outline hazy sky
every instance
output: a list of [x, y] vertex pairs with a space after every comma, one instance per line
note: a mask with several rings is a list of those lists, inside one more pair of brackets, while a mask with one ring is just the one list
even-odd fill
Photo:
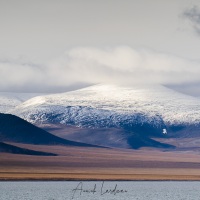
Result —
[[63, 91], [67, 90], [74, 85], [85, 83], [114, 82], [133, 84], [139, 81], [147, 84], [150, 82], [168, 85], [171, 85], [179, 90], [185, 90], [188, 94], [200, 95], [200, 0], [94, 0], [0, 0], [0, 91], [32, 91], [36, 92]]

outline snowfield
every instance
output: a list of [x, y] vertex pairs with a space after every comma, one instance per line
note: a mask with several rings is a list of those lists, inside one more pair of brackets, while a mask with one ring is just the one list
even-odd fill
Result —
[[38, 96], [38, 94], [36, 93], [18, 93], [4, 92], [0, 92], [0, 113], [6, 113], [10, 110], [15, 108], [16, 106], [33, 97]]
[[92, 86], [82, 89], [65, 93], [41, 96], [32, 98], [14, 107], [17, 102], [13, 104], [13, 108], [9, 112], [35, 124], [56, 123], [66, 124], [78, 126], [99, 128], [106, 127], [120, 127], [129, 129], [138, 124], [149, 124], [153, 127], [163, 129], [167, 126], [174, 125], [190, 125], [199, 124], [200, 120], [200, 99], [182, 94], [162, 86], [145, 86], [125, 87], [113, 85], [106, 85], [100, 84], [98, 85]]

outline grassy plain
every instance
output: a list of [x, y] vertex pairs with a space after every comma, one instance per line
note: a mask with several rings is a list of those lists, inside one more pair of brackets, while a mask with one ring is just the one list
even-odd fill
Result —
[[170, 151], [154, 150], [146, 148], [139, 150], [117, 149], [94, 148], [78, 147], [54, 146], [32, 145], [25, 145], [14, 143], [9, 143], [21, 147], [28, 148], [34, 150], [56, 153], [59, 156], [36, 156], [22, 155], [3, 153], [0, 154], [0, 180], [200, 180], [200, 156], [199, 152], [181, 151], [175, 151], [177, 152]]

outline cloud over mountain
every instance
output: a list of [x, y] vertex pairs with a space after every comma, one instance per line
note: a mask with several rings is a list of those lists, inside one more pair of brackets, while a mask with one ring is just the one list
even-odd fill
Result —
[[59, 57], [50, 61], [44, 65], [38, 65], [27, 62], [15, 61], [0, 61], [0, 89], [5, 91], [14, 90], [41, 92], [54, 90], [54, 91], [60, 88], [68, 88], [78, 83], [92, 84], [99, 83], [115, 83], [131, 85], [132, 84], [158, 84], [169, 84], [176, 85], [195, 83], [199, 84], [200, 80], [199, 75], [200, 71], [199, 62], [185, 59], [168, 54], [165, 54], [144, 49], [136, 49], [126, 46], [118, 46], [120, 47], [108, 48], [80, 47], [69, 50]]

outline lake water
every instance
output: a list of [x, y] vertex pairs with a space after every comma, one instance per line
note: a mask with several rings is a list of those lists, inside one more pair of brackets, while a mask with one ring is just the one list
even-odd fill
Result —
[[23, 182], [0, 182], [0, 200], [68, 200], [72, 199], [77, 200], [200, 200], [200, 182], [194, 182], [188, 181], [184, 182], [178, 181], [149, 181], [113, 182], [108, 181], [104, 182], [96, 181], [85, 182], [67, 181], [53, 181], [45, 182], [29, 181]]

